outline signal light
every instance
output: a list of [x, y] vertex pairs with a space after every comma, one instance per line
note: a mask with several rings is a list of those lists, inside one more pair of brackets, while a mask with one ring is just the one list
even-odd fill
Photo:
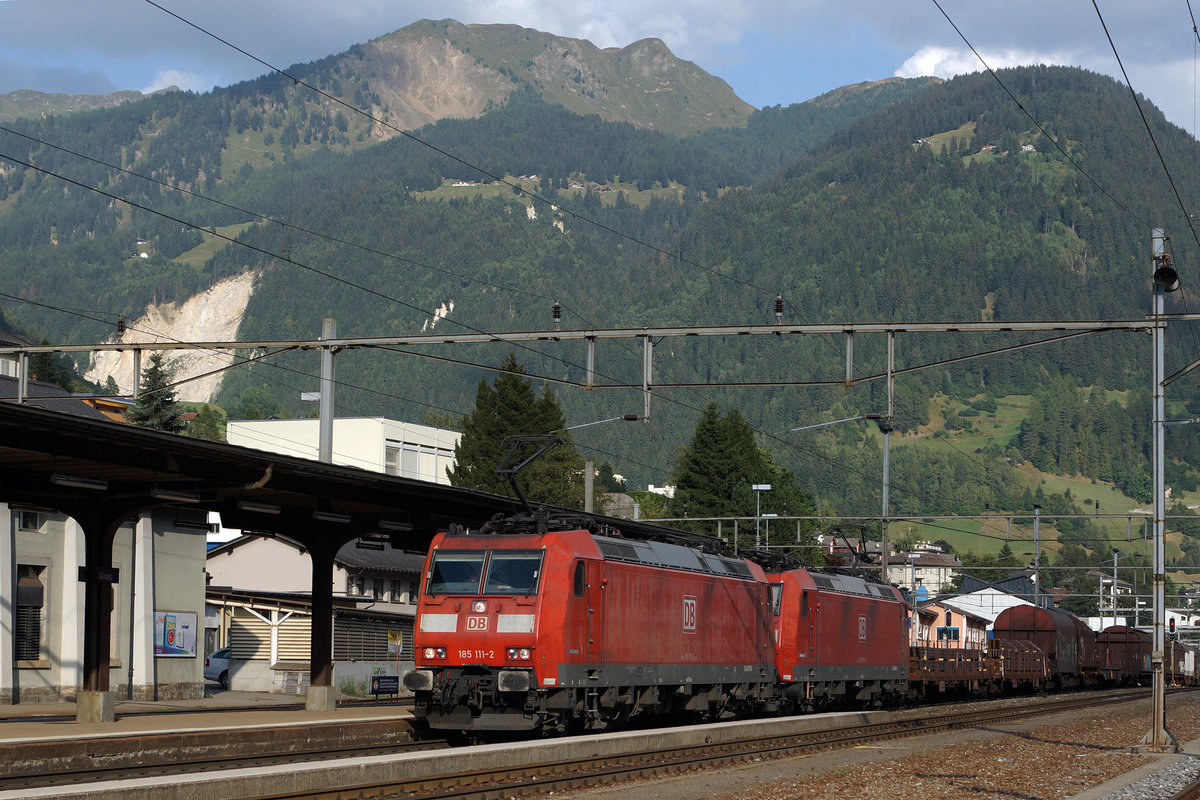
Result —
[[1152, 279], [1155, 284], [1161, 288], [1163, 292], [1174, 292], [1180, 288], [1180, 283], [1177, 271], [1171, 264], [1171, 259], [1169, 254], [1163, 253], [1155, 259], [1158, 266], [1153, 274]]

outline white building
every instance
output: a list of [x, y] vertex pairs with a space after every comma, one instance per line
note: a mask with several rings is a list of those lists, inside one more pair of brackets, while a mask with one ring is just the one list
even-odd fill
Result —
[[[231, 651], [230, 686], [242, 690], [302, 692], [309, 678], [311, 624], [311, 562], [302, 544], [280, 535], [267, 537], [244, 536], [209, 550], [207, 558], [208, 586], [205, 626], [214, 647], [229, 646]], [[400, 675], [400, 670], [412, 667], [412, 631], [424, 556], [393, 549], [384, 539], [349, 542], [335, 556], [333, 574], [334, 607], [334, 685], [345, 690], [354, 686], [362, 693], [373, 675]]]
[[988, 622], [989, 628], [993, 625], [997, 617], [1005, 610], [1012, 607], [1022, 605], [1032, 605], [1030, 601], [992, 586], [986, 586], [975, 590], [956, 595], [950, 598], [957, 609], [985, 618]]
[[[459, 432], [428, 426], [396, 421], [381, 417], [334, 419], [332, 463], [408, 478], [449, 485], [447, 470], [454, 466], [454, 450], [461, 436]], [[226, 438], [230, 444], [314, 460], [319, 456], [319, 419], [229, 421]]]
[[890, 556], [888, 560], [888, 581], [916, 593], [921, 588], [925, 589], [927, 596], [936, 596], [948, 590], [964, 565], [956, 555], [937, 552], [916, 551]]

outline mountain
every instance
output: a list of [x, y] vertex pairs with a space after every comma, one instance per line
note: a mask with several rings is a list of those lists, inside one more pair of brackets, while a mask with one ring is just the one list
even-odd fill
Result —
[[676, 58], [660, 39], [645, 39], [623, 48], [600, 49], [585, 40], [565, 38], [514, 25], [465, 25], [452, 20], [424, 20], [355, 48], [322, 66], [327, 80], [340, 82], [347, 93], [361, 80], [369, 86], [372, 107], [382, 109], [388, 121], [402, 129], [414, 129], [447, 117], [478, 117], [492, 105], [500, 104], [520, 86], [532, 86], [543, 99], [579, 114], [595, 114], [607, 121], [620, 121], [668, 133], [685, 134], [715, 126], [742, 126], [754, 108], [738, 98], [724, 81], [708, 74], [694, 64]]
[[[0, 95], [0, 122], [7, 122], [24, 117], [40, 117], [48, 115], [60, 115], [110, 107], [142, 99], [148, 95], [132, 90], [122, 91], [104, 95], [88, 95], [53, 94], [27, 90], [19, 90]], [[175, 86], [161, 91], [177, 91]]]
[[[1174, 230], [1176, 263], [1189, 264], [1195, 250], [1127, 91], [1107, 78], [1075, 69], [1037, 67], [1001, 72], [1021, 108], [987, 75], [852, 86], [802, 105], [751, 112], [737, 125], [699, 130], [700, 119], [718, 120], [719, 103], [683, 125], [693, 74], [679, 61], [670, 76], [673, 112], [656, 111], [634, 84], [667, 60], [651, 42], [610, 53], [512, 27], [422, 23], [294, 71], [330, 95], [398, 121], [423, 105], [436, 120], [398, 136], [275, 75], [198, 96], [174, 91], [108, 109], [22, 121], [22, 135], [0, 135], [0, 275], [22, 324], [56, 340], [90, 341], [111, 334], [119, 315], [138, 320], [148, 304], [181, 304], [230, 276], [259, 275], [240, 322], [240, 339], [311, 338], [325, 315], [338, 317], [340, 336], [543, 329], [556, 299], [574, 329], [771, 321], [777, 293], [789, 322], [1140, 319], [1148, 298], [1149, 221]], [[1141, 340], [1087, 337], [1051, 347], [1019, 348], [1035, 336], [1011, 334], [1000, 338], [900, 336], [897, 367], [937, 366], [905, 373], [897, 383], [896, 484], [920, 487], [892, 502], [905, 509], [1028, 507], [1013, 467], [1030, 459], [1020, 448], [1030, 441], [1042, 469], [1064, 468], [1073, 461], [1049, 450], [1069, 436], [1021, 437], [1011, 421], [964, 434], [970, 412], [990, 414], [1003, 397], [1032, 397], [1054, 380], [1058, 398], [1080, 391], [1126, 405], [1148, 379]], [[759, 431], [787, 431], [808, 421], [856, 416], [885, 404], [878, 381], [848, 387], [656, 388], [652, 426], [587, 428], [577, 434], [635, 483], [663, 483], [704, 404], [737, 405]], [[346, 353], [339, 361], [339, 413], [453, 420], [467, 412], [472, 390], [506, 354], [482, 345], [441, 353]], [[843, 342], [808, 337], [749, 339], [666, 341], [655, 350], [659, 380], [681, 384], [836, 381], [844, 367]], [[782, 462], [825, 500], [864, 510], [878, 487], [878, 450], [863, 429], [848, 425], [809, 446], [778, 435], [768, 440]], [[313, 354], [298, 351], [228, 372], [217, 398], [233, 414], [307, 414], [298, 397], [313, 388]], [[1149, 107], [1146, 115], [1187, 204], [1200, 180], [1196, 142]], [[641, 399], [622, 392], [574, 392], [559, 392], [572, 421], [620, 417]], [[513, 349], [531, 374], [579, 382], [583, 355], [540, 345]], [[604, 380], [639, 386], [641, 353], [626, 343], [602, 351]], [[862, 371], [881, 369], [884, 341], [862, 336], [854, 360]], [[971, 453], [906, 454], [905, 443], [972, 442]], [[592, 72], [548, 73], [554, 52], [565, 63], [587, 56]], [[417, 80], [412, 54], [427, 46], [438, 68]], [[1175, 364], [1189, 361], [1185, 335], [1169, 339]], [[1007, 347], [1005, 353], [957, 364], [958, 355]], [[1195, 300], [1189, 272], [1172, 306]], [[1137, 480], [1098, 472], [1094, 478], [1133, 487]], [[1145, 440], [1122, 434], [1118, 440], [1137, 453]]]

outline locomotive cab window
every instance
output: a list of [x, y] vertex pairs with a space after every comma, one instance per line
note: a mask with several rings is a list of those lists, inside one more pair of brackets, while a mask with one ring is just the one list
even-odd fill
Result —
[[461, 594], [479, 594], [480, 584], [486, 554], [481, 551], [442, 551], [436, 553], [430, 566], [427, 591], [428, 595]]
[[542, 557], [541, 551], [493, 551], [490, 557], [483, 594], [508, 594], [531, 595], [537, 593]]
[[577, 561], [575, 565], [573, 583], [573, 591], [575, 597], [584, 597], [586, 592], [585, 562], [581, 561]]
[[772, 612], [774, 616], [779, 616], [781, 612], [781, 608], [783, 585], [778, 584], [771, 584], [770, 589]]

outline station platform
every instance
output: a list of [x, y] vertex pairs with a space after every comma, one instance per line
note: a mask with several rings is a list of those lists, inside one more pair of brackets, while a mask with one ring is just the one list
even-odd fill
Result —
[[340, 697], [335, 711], [306, 712], [302, 696], [257, 692], [225, 691], [218, 690], [201, 699], [160, 701], [117, 700], [115, 704], [116, 720], [110, 723], [80, 723], [75, 721], [75, 706], [72, 702], [23, 704], [0, 706], [0, 747], [25, 743], [136, 736], [224, 729], [298, 726], [386, 719], [411, 719], [411, 701], [406, 697], [371, 699]]

